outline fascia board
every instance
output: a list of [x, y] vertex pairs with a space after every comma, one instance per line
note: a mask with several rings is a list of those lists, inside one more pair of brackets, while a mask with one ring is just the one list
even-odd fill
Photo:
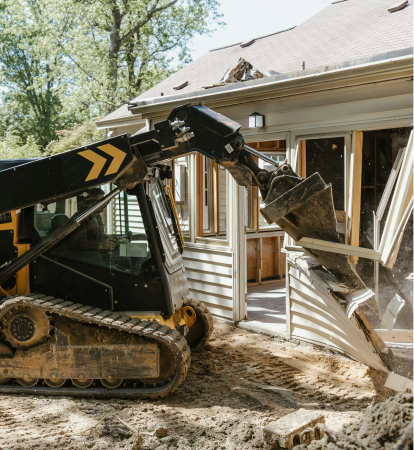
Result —
[[138, 114], [139, 115], [135, 115], [123, 117], [111, 120], [102, 120], [95, 122], [99, 130], [111, 128], [115, 127], [128, 126], [132, 126], [130, 125], [145, 123], [145, 119], [144, 119]]

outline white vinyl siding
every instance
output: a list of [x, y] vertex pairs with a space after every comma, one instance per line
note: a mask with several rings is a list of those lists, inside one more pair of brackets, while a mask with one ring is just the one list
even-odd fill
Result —
[[186, 246], [183, 255], [184, 264], [188, 281], [189, 293], [189, 297], [204, 302], [214, 316], [229, 320], [233, 320], [233, 269], [232, 265], [233, 259], [233, 252], [209, 250], [193, 247]]
[[345, 311], [323, 286], [323, 282], [311, 271], [307, 273], [288, 256], [287, 261], [287, 307], [289, 324], [291, 337], [340, 349], [347, 354], [378, 370], [387, 371], [372, 345], [359, 327], [354, 316], [349, 319], [346, 315]]
[[128, 195], [128, 230], [125, 230], [125, 211], [124, 200], [123, 196], [123, 192], [111, 202], [112, 208], [108, 208], [109, 212], [112, 216], [112, 230], [107, 233], [112, 234], [120, 235], [124, 234], [128, 231], [132, 231], [134, 233], [145, 233], [143, 221], [137, 200], [135, 196]]

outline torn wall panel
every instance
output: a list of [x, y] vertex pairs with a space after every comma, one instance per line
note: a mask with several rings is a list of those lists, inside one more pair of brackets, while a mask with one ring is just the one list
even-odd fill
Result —
[[344, 307], [340, 306], [338, 299], [323, 284], [323, 280], [316, 275], [313, 267], [305, 270], [301, 267], [304, 262], [303, 254], [289, 254], [288, 259], [288, 282], [289, 290], [288, 294], [291, 307], [290, 321], [291, 337], [314, 342], [333, 347], [341, 350], [350, 356], [378, 370], [388, 372], [387, 368], [383, 362], [374, 346], [366, 336], [354, 316], [347, 318]]

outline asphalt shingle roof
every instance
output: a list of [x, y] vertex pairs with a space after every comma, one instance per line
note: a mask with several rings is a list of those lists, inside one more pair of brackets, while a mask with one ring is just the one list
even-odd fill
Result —
[[[412, 47], [413, 43], [413, 14], [411, 2], [401, 10], [391, 13], [387, 11], [396, 0], [343, 0], [332, 4], [295, 28], [259, 38], [250, 46], [241, 49], [240, 43], [212, 50], [142, 94], [132, 101], [155, 97], [173, 95], [179, 93], [196, 91], [207, 85], [218, 83], [228, 68], [236, 65], [241, 56], [262, 72], [271, 70], [282, 73], [301, 70], [304, 61], [306, 69], [372, 56], [376, 54]], [[105, 121], [130, 116], [127, 105], [123, 106], [103, 119]], [[172, 89], [188, 80], [188, 85], [179, 91]]]

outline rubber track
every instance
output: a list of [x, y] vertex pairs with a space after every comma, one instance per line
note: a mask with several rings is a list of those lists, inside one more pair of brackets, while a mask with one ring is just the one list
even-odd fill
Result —
[[65, 387], [56, 388], [46, 387], [26, 387], [6, 384], [0, 386], [0, 393], [10, 393], [36, 395], [67, 395], [81, 397], [126, 398], [156, 398], [163, 397], [175, 391], [184, 380], [190, 367], [191, 359], [191, 352], [186, 340], [178, 331], [155, 321], [146, 321], [111, 311], [104, 311], [100, 309], [40, 294], [31, 294], [22, 296], [7, 297], [0, 305], [0, 318], [10, 309], [17, 305], [26, 305], [34, 307], [51, 314], [57, 314], [85, 324], [92, 324], [133, 334], [167, 345], [175, 355], [176, 363], [175, 371], [167, 384], [152, 387], [124, 388], [110, 389], [93, 387], [89, 388]]
[[206, 332], [205, 333], [200, 341], [190, 347], [192, 352], [197, 352], [201, 350], [208, 342], [213, 331], [213, 318], [210, 312], [205, 304], [198, 300], [190, 299], [192, 298], [187, 298], [186, 305], [191, 307], [199, 314], [204, 326]]

